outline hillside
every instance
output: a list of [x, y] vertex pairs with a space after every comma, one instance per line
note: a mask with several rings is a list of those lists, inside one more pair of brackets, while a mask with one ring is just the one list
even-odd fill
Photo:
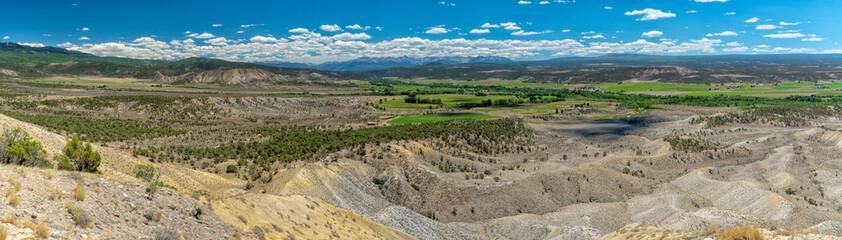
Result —
[[817, 54], [747, 55], [679, 56], [664, 56], [629, 54], [611, 54], [603, 56], [589, 58], [577, 57], [569, 57], [540, 61], [528, 61], [493, 64], [425, 65], [368, 71], [364, 73], [380, 77], [469, 80], [504, 79], [516, 79], [530, 82], [553, 83], [594, 83], [617, 82], [630, 80], [683, 83], [783, 82], [802, 81], [810, 82], [825, 81], [837, 81], [842, 79], [842, 55], [836, 54], [821, 55]]
[[269, 87], [273, 85], [284, 84], [330, 83], [334, 81], [354, 79], [364, 79], [368, 77], [351, 73], [335, 72], [301, 68], [287, 68], [195, 57], [172, 62], [108, 57], [99, 57], [94, 55], [52, 47], [33, 47], [10, 43], [0, 43], [0, 77], [25, 78], [38, 78], [54, 76], [94, 76], [148, 79], [162, 83], [189, 84], [206, 84], [228, 86], [251, 87]]

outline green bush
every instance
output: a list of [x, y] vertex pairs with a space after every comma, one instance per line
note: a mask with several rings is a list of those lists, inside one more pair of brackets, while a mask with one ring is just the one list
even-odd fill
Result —
[[46, 152], [39, 142], [33, 140], [29, 135], [29, 134], [19, 128], [12, 130], [5, 129], [0, 137], [0, 163], [47, 168], [52, 168], [51, 164], [46, 158]]
[[86, 212], [81, 208], [71, 203], [67, 203], [66, 206], [68, 211], [71, 215], [76, 225], [84, 228], [85, 227], [89, 225], [92, 221], [92, 217]]
[[149, 165], [137, 164], [135, 168], [136, 177], [142, 179], [147, 182], [152, 182], [157, 177], [156, 170], [151, 164]]
[[64, 150], [64, 154], [57, 157], [59, 169], [66, 170], [72, 170], [96, 173], [101, 162], [101, 157], [99, 153], [92, 150], [90, 143], [85, 143], [76, 136], [73, 136], [69, 138]]

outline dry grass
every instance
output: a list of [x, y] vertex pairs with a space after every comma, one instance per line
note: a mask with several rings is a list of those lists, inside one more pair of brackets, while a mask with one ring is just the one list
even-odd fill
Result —
[[8, 234], [5, 228], [1, 224], [0, 227], [0, 240], [6, 240], [8, 236]]
[[14, 179], [10, 177], [10, 178], [7, 179], [8, 182], [13, 185], [14, 189], [15, 193], [16, 192], [20, 191], [21, 187], [20, 183], [18, 182]]
[[15, 216], [13, 215], [6, 215], [2, 221], [2, 223], [8, 223], [13, 225], [18, 226], [18, 223]]
[[721, 232], [718, 239], [723, 240], [763, 240], [765, 239], [763, 235], [760, 231], [756, 226], [736, 226], [725, 230]]
[[93, 219], [92, 218], [88, 213], [81, 208], [69, 202], [65, 204], [68, 211], [71, 215], [76, 225], [80, 227], [84, 228], [90, 225]]
[[[18, 197], [16, 193], [12, 193], [11, 195], [8, 195], [9, 201], [9, 205], [14, 206], [12, 207], [17, 207], [20, 203]], [[8, 194], [8, 191], [7, 192]]]
[[85, 189], [83, 185], [81, 183], [77, 182], [76, 185], [74, 192], [74, 196], [77, 201], [84, 201], [85, 197]]
[[44, 176], [49, 180], [53, 179], [53, 175], [50, 170], [46, 170], [42, 171], [43, 176]]
[[16, 169], [21, 177], [25, 179], [26, 177], [27, 179], [27, 173], [25, 169], [21, 167], [17, 167]]
[[53, 185], [47, 184], [50, 192], [49, 191], [48, 198], [50, 200], [57, 200], [61, 198], [62, 196], [62, 190], [57, 187]]
[[43, 222], [36, 222], [38, 223], [28, 221], [23, 224], [27, 227], [31, 229], [36, 233], [39, 238], [45, 239], [49, 237], [50, 236], [49, 229]]

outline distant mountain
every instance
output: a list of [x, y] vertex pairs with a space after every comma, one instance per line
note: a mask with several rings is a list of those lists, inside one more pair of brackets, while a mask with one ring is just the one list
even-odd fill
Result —
[[500, 63], [513, 62], [509, 58], [490, 56], [466, 57], [431, 57], [415, 58], [404, 56], [402, 57], [379, 57], [375, 58], [369, 57], [364, 57], [348, 61], [330, 62], [319, 64], [309, 65], [300, 63], [278, 62], [263, 62], [258, 64], [283, 67], [297, 67], [312, 68], [333, 71], [347, 71], [358, 72], [399, 67], [409, 67], [425, 65], [436, 62], [451, 65], [469, 63]]
[[261, 87], [288, 82], [303, 83], [326, 82], [355, 79], [367, 79], [367, 76], [346, 72], [336, 72], [303, 68], [275, 67], [257, 64], [196, 57], [173, 61], [142, 60], [125, 58], [109, 57], [100, 57], [95, 55], [53, 47], [35, 47], [22, 45], [14, 43], [0, 43], [0, 77], [29, 78], [47, 77], [58, 75], [85, 76], [128, 77], [157, 80], [163, 83], [202, 84], [208, 84], [251, 87]]
[[816, 81], [842, 81], [842, 54], [791, 54], [769, 55], [721, 55], [675, 56], [628, 54], [609, 54], [597, 57], [566, 57], [540, 61], [525, 61], [490, 64], [472, 63], [453, 65], [438, 65], [432, 64], [409, 67], [403, 67], [365, 71], [364, 74], [382, 77], [443, 79], [466, 80], [506, 79], [536, 82], [583, 83], [617, 82], [629, 80], [686, 83], [778, 82]]

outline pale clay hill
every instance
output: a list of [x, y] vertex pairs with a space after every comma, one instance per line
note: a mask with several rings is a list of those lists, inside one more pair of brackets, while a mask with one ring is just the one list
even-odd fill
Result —
[[[13, 240], [36, 235], [24, 222], [44, 223], [53, 239], [151, 238], [165, 229], [175, 230], [185, 239], [289, 239], [610, 239], [686, 237], [704, 239], [703, 232], [743, 224], [756, 224], [770, 229], [764, 231], [772, 240], [790, 233], [779, 233], [771, 228], [804, 229], [798, 236], [808, 239], [838, 239], [842, 234], [841, 218], [836, 209], [842, 202], [842, 179], [835, 174], [841, 169], [842, 133], [812, 127], [786, 128], [747, 126], [751, 130], [708, 136], [735, 149], [732, 159], [707, 160], [691, 153], [686, 158], [672, 159], [672, 149], [659, 137], [673, 131], [704, 131], [699, 126], [689, 124], [690, 112], [679, 114], [655, 111], [652, 115], [665, 118], [651, 128], [635, 130], [635, 134], [603, 139], [587, 139], [556, 129], [538, 137], [541, 146], [562, 146], [544, 153], [547, 160], [522, 160], [542, 157], [516, 154], [505, 155], [501, 163], [483, 163], [489, 167], [518, 164], [518, 168], [495, 173], [499, 182], [487, 178], [465, 180], [460, 173], [443, 173], [429, 162], [445, 158], [453, 162], [467, 161], [430, 147], [424, 142], [405, 141], [386, 144], [371, 150], [384, 153], [384, 159], [339, 159], [333, 162], [293, 164], [277, 173], [274, 179], [260, 190], [244, 191], [244, 181], [169, 164], [153, 163], [162, 173], [161, 181], [177, 190], [164, 188], [154, 196], [144, 196], [144, 183], [133, 177], [135, 164], [151, 164], [147, 160], [134, 157], [127, 151], [108, 147], [95, 147], [103, 156], [102, 175], [6, 166], [0, 166], [3, 188], [15, 188], [7, 179], [20, 183], [18, 207], [0, 203], [0, 216], [14, 215], [17, 223], [1, 223]], [[2, 127], [21, 128], [43, 144], [50, 156], [58, 153], [65, 143], [64, 136], [0, 115]], [[86, 228], [74, 226], [65, 203], [72, 203], [86, 210], [94, 219]], [[562, 161], [560, 154], [586, 145], [596, 153], [613, 147], [612, 154], [597, 158], [574, 156]], [[625, 165], [652, 175], [651, 179], [621, 173]], [[637, 155], [630, 149], [618, 149], [618, 144], [642, 145], [646, 154]], [[82, 202], [73, 197], [76, 181], [85, 188], [86, 197]], [[799, 188], [799, 196], [784, 194], [785, 188]], [[820, 199], [820, 205], [812, 205], [800, 196]], [[430, 210], [436, 212], [437, 221], [420, 214]], [[715, 167], [724, 160], [743, 163]], [[558, 127], [533, 123], [535, 129]], [[49, 197], [56, 188], [60, 194], [55, 200]], [[160, 219], [145, 216], [160, 211]], [[829, 123], [842, 125], [839, 120], [829, 119]], [[588, 141], [603, 142], [595, 147]], [[207, 195], [193, 193], [206, 190]]]

